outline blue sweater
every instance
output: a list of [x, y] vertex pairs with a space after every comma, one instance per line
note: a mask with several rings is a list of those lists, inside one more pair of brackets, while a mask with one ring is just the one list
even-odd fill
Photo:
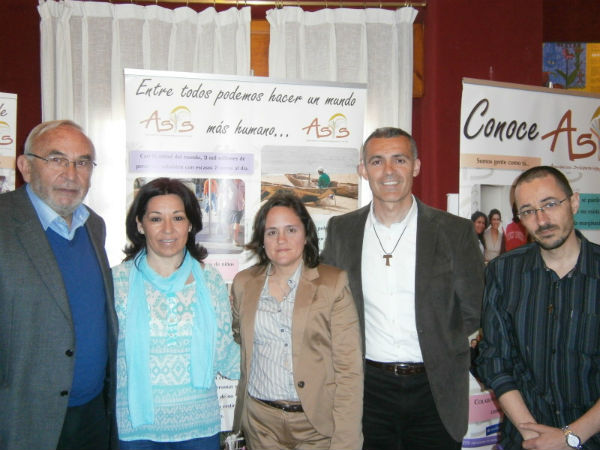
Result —
[[69, 241], [48, 228], [46, 233], [61, 272], [69, 301], [75, 332], [75, 349], [65, 349], [74, 351], [75, 363], [74, 375], [69, 398], [69, 406], [83, 405], [98, 396], [103, 390], [108, 358], [106, 295], [100, 266], [86, 228], [86, 226], [78, 228], [73, 239]]

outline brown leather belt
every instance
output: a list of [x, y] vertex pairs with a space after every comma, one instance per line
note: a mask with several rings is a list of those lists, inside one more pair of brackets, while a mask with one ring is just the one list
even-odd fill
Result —
[[374, 361], [366, 359], [366, 363], [374, 367], [393, 372], [396, 375], [411, 375], [416, 374], [425, 373], [425, 367], [424, 363], [399, 362], [391, 363], [386, 363]]
[[303, 412], [303, 406], [299, 403], [291, 403], [283, 401], [274, 401], [259, 399], [254, 399], [268, 406], [272, 407], [288, 412]]

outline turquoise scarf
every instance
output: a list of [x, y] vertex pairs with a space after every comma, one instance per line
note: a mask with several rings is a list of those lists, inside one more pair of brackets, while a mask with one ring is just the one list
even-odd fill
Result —
[[173, 297], [184, 288], [191, 272], [196, 283], [195, 300], [193, 307], [193, 322], [190, 354], [192, 386], [199, 389], [207, 389], [212, 386], [215, 376], [214, 368], [216, 329], [216, 317], [200, 263], [187, 252], [181, 266], [167, 278], [160, 276], [148, 266], [146, 250], [137, 254], [130, 274], [126, 316], [125, 354], [128, 380], [128, 396], [130, 416], [133, 427], [154, 423], [154, 413], [149, 361], [150, 345], [150, 314], [145, 293], [145, 282], [149, 283], [167, 297]]

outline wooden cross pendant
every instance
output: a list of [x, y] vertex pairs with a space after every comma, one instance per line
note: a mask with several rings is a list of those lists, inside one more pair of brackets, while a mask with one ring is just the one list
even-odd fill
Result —
[[386, 261], [386, 266], [390, 266], [390, 259], [391, 259], [393, 255], [391, 254], [384, 254], [383, 257]]

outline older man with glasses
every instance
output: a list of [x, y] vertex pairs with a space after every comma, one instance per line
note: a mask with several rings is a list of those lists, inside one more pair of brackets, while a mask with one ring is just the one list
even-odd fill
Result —
[[518, 248], [491, 261], [487, 269], [482, 323], [483, 339], [479, 345], [478, 372], [485, 384], [494, 391], [506, 416], [503, 425], [501, 444], [503, 449], [600, 449], [600, 246], [589, 242], [574, 226], [574, 217], [579, 207], [579, 194], [573, 192], [565, 175], [553, 167], [539, 166], [522, 173], [515, 182], [515, 201], [520, 219], [535, 242]]
[[43, 122], [31, 131], [25, 143], [24, 154], [18, 157], [17, 165], [27, 185], [0, 197], [0, 449], [109, 449], [114, 396], [115, 350], [117, 323], [113, 303], [112, 277], [104, 248], [105, 228], [103, 219], [81, 203], [88, 191], [95, 161], [95, 147], [78, 125], [68, 120]]

